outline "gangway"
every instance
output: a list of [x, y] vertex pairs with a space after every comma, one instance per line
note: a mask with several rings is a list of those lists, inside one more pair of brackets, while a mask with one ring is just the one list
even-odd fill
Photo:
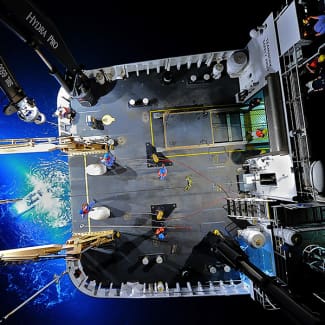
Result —
[[37, 138], [28, 138], [6, 139], [0, 139], [0, 154], [30, 153], [41, 152], [47, 152], [56, 150], [60, 150], [68, 154], [78, 153], [97, 152], [105, 152], [109, 149], [108, 144], [106, 137], [89, 137], [87, 138], [73, 137], [59, 137]]

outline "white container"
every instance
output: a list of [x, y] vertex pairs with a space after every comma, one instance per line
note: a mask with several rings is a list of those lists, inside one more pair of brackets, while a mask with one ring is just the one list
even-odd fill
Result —
[[104, 220], [108, 218], [109, 218], [110, 214], [110, 209], [109, 209], [106, 207], [95, 207], [91, 209], [88, 214], [89, 218], [93, 220]]
[[216, 80], [220, 78], [224, 69], [224, 67], [222, 63], [218, 63], [213, 66], [212, 75], [213, 79], [215, 79]]
[[292, 229], [286, 228], [274, 228], [273, 233], [274, 231], [274, 235], [283, 239], [285, 243], [291, 246], [294, 246], [300, 244], [302, 240], [302, 236], [296, 231]]
[[264, 234], [257, 229], [255, 228], [246, 228], [246, 229], [238, 231], [239, 236], [240, 236], [250, 245], [255, 248], [259, 248], [264, 246], [266, 240]]
[[86, 167], [86, 173], [89, 175], [96, 176], [105, 174], [107, 171], [106, 167], [102, 164], [91, 164]]

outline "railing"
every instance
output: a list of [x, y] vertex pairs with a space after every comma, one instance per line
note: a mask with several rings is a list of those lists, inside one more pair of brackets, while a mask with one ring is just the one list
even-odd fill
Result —
[[103, 287], [101, 283], [97, 284], [95, 280], [89, 280], [87, 276], [84, 272], [80, 263], [78, 260], [67, 260], [67, 268], [72, 282], [80, 291], [87, 295], [102, 298], [156, 298], [179, 297], [202, 296], [218, 296], [241, 295], [249, 295], [249, 289], [247, 284], [240, 280], [216, 281], [210, 281], [206, 283], [197, 282], [195, 284], [188, 282], [183, 287], [180, 283], [176, 282], [175, 287], [170, 288], [168, 282], [159, 281], [152, 283], [146, 283], [132, 282], [122, 283], [120, 287], [115, 287], [112, 282], [107, 286]]
[[104, 71], [105, 76], [108, 80], [112, 80], [128, 78], [130, 73], [135, 73], [138, 77], [141, 71], [145, 71], [149, 75], [150, 71], [155, 71], [158, 73], [165, 71], [170, 71], [172, 67], [180, 70], [181, 66], [184, 66], [188, 69], [190, 69], [192, 65], [196, 65], [198, 69], [204, 64], [209, 67], [213, 63], [218, 63], [224, 60], [227, 60], [234, 51], [235, 50], [227, 51], [212, 52], [192, 55], [175, 57], [131, 63], [127, 64], [117, 65], [96, 70], [86, 70], [85, 73], [92, 76], [95, 72], [97, 78], [102, 78]]
[[305, 198], [315, 198], [315, 194], [310, 179], [310, 151], [307, 134], [306, 133], [306, 124], [304, 112], [304, 102], [302, 96], [302, 92], [299, 75], [299, 69], [303, 60], [301, 48], [298, 44], [289, 49], [281, 58], [282, 79], [285, 102], [285, 107], [288, 119], [291, 148], [291, 154], [294, 166], [298, 197]]

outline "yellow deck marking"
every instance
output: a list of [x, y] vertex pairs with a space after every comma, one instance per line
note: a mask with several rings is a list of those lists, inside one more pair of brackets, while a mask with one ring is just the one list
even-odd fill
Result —
[[[86, 169], [87, 165], [87, 157], [84, 153], [84, 163], [85, 179], [85, 184], [86, 198], [88, 204], [89, 202], [89, 196], [88, 185], [88, 181]], [[90, 219], [87, 214], [88, 224], [88, 232], [92, 232], [91, 231]]]
[[165, 157], [170, 158], [181, 157], [192, 156], [209, 155], [215, 154], [219, 154], [235, 152], [242, 152], [247, 150], [241, 149], [236, 149], [234, 150], [221, 151], [213, 152], [201, 152], [195, 153], [181, 154], [169, 155]]
[[150, 111], [149, 118], [150, 127], [151, 139], [152, 146], [154, 146], [154, 136], [153, 132], [152, 117], [152, 112], [154, 111]]

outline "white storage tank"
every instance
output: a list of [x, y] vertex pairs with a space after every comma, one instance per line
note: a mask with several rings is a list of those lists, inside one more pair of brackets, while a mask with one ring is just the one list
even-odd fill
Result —
[[264, 246], [266, 240], [264, 235], [259, 229], [255, 228], [245, 228], [247, 229], [239, 230], [238, 231], [238, 235], [244, 239], [249, 245], [255, 248], [259, 248]]

